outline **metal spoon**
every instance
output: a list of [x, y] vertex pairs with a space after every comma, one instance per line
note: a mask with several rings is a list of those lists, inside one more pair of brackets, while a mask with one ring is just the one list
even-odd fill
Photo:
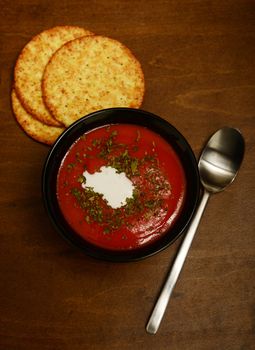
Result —
[[179, 251], [159, 297], [153, 310], [146, 328], [147, 332], [151, 334], [155, 334], [159, 327], [169, 301], [171, 295], [178, 278], [195, 234], [206, 205], [210, 195], [224, 190], [228, 185], [232, 183], [236, 176], [241, 164], [243, 158], [245, 145], [244, 140], [240, 132], [235, 128], [224, 127], [216, 132], [209, 140], [202, 153], [198, 165], [201, 182], [204, 188], [204, 190], [202, 198], [188, 230], [182, 243]]

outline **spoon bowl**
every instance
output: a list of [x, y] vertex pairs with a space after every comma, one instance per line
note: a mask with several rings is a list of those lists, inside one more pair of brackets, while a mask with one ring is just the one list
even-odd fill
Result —
[[212, 193], [216, 193], [225, 189], [225, 187], [232, 183], [237, 174], [238, 170], [239, 169], [243, 158], [244, 148], [244, 141], [242, 136], [238, 130], [233, 128], [225, 127], [216, 132], [210, 139], [200, 157], [198, 166], [202, 185], [208, 191]]
[[216, 193], [223, 190], [232, 183], [236, 176], [242, 162], [245, 147], [244, 140], [240, 132], [235, 128], [224, 127], [212, 135], [202, 153], [198, 165], [200, 179], [203, 186], [204, 190], [200, 203], [192, 220], [189, 228], [184, 238], [179, 251], [176, 257], [171, 270], [168, 276], [152, 312], [146, 328], [147, 332], [151, 334], [155, 334], [159, 327], [174, 288], [184, 263], [204, 210], [208, 201], [210, 194]]

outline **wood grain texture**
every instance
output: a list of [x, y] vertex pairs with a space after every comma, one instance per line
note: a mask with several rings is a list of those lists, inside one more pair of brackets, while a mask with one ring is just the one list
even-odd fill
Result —
[[[80, 350], [149, 349], [166, 350], [253, 350], [255, 342], [255, 218], [254, 214], [255, 196], [254, 172], [255, 136], [255, 3], [251, 0], [204, 1], [200, 0], [83, 1], [37, 0], [9, 1], [1, 0], [0, 29], [0, 116], [1, 120], [0, 175], [0, 240], [1, 244], [0, 265], [1, 269], [0, 304], [0, 350]], [[98, 34], [109, 36], [121, 41], [131, 49], [141, 62], [145, 74], [146, 90], [143, 108], [160, 115], [176, 126], [185, 136], [198, 156], [203, 144], [216, 129], [226, 125], [240, 128], [246, 140], [246, 154], [241, 170], [233, 185], [224, 192], [211, 198], [201, 223], [187, 261], [160, 329], [156, 337], [146, 334], [145, 325], [164, 279], [179, 246], [180, 239], [161, 253], [143, 261], [127, 264], [115, 264], [98, 261], [85, 256], [65, 243], [53, 229], [44, 211], [41, 195], [41, 171], [49, 148], [33, 141], [24, 134], [16, 123], [11, 110], [10, 97], [15, 61], [21, 49], [34, 34], [56, 25], [74, 25], [83, 26]]]

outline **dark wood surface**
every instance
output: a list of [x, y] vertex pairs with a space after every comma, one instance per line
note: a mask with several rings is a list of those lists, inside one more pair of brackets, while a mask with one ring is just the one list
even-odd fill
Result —
[[[0, 246], [1, 279], [0, 296], [0, 350], [37, 350], [125, 349], [217, 350], [253, 350], [255, 346], [255, 164], [255, 3], [247, 0], [205, 1], [188, 0], [94, 1], [37, 0], [10, 1], [1, 0], [0, 41], [0, 99], [1, 135], [0, 158]], [[180, 242], [179, 240], [159, 254], [139, 262], [124, 264], [108, 263], [89, 258], [67, 244], [53, 229], [45, 212], [41, 196], [41, 171], [49, 148], [30, 139], [20, 130], [13, 117], [10, 104], [10, 92], [15, 61], [21, 49], [32, 36], [47, 28], [61, 24], [84, 26], [94, 32], [118, 39], [128, 46], [142, 62], [146, 80], [146, 92], [143, 109], [156, 113], [175, 125], [185, 136], [198, 156], [205, 141], [216, 130], [225, 125], [239, 128], [246, 139], [246, 153], [241, 170], [233, 184], [226, 191], [211, 198], [160, 329], [155, 337], [145, 333], [145, 325]]]

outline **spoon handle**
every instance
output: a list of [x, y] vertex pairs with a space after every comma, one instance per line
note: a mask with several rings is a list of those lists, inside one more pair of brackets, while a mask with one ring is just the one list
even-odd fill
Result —
[[167, 306], [171, 295], [186, 258], [188, 252], [195, 234], [201, 218], [205, 208], [210, 195], [208, 191], [205, 190], [200, 203], [194, 216], [176, 257], [171, 270], [169, 274], [163, 287], [159, 297], [155, 305], [149, 320], [147, 324], [146, 331], [151, 334], [155, 334], [159, 327]]

